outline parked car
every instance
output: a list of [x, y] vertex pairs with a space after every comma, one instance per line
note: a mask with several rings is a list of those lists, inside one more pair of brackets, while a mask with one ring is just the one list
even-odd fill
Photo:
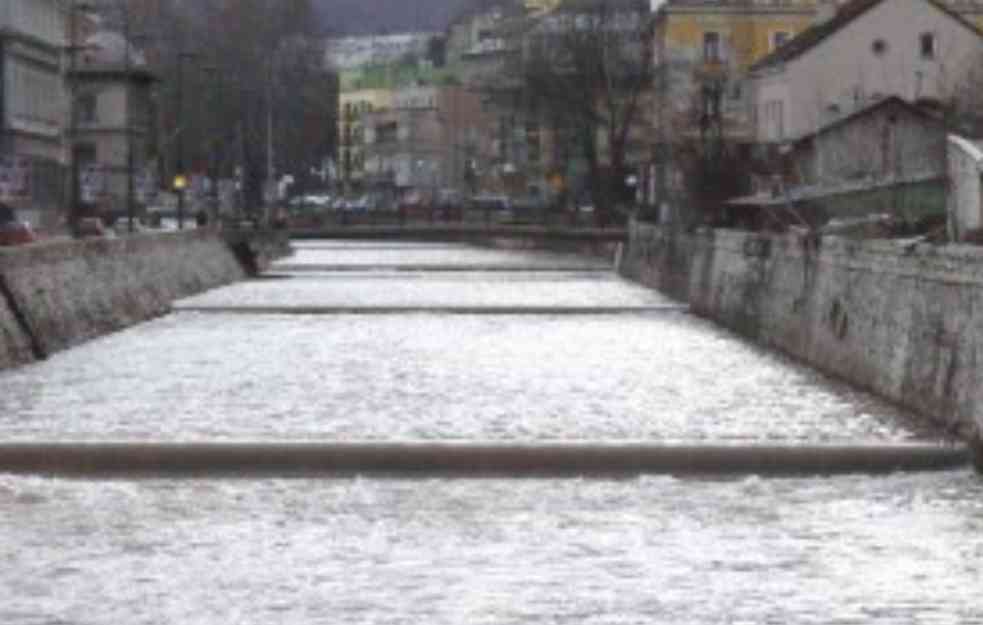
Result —
[[12, 246], [26, 244], [37, 241], [37, 237], [30, 225], [28, 223], [19, 221], [10, 221], [0, 224], [0, 246]]
[[36, 241], [37, 237], [29, 223], [18, 220], [15, 209], [5, 204], [0, 204], [0, 245], [7, 246], [26, 244]]
[[369, 195], [363, 195], [349, 201], [347, 205], [349, 211], [357, 213], [365, 213], [374, 209], [374, 206]]
[[455, 189], [441, 189], [438, 193], [436, 207], [440, 219], [448, 221], [460, 221], [463, 217], [463, 197], [460, 192]]
[[83, 217], [78, 220], [77, 229], [77, 236], [85, 238], [96, 237], [115, 238], [115, 233], [110, 229], [106, 227], [103, 221], [100, 217]]
[[406, 217], [411, 218], [421, 218], [430, 216], [431, 206], [431, 199], [428, 193], [420, 190], [410, 190], [403, 195], [399, 202], [398, 207], [399, 211]]
[[537, 221], [542, 220], [549, 207], [545, 198], [540, 195], [526, 195], [512, 198], [510, 202], [514, 217], [518, 220], [529, 221]]
[[497, 221], [511, 221], [514, 215], [510, 199], [506, 196], [502, 195], [476, 195], [471, 198], [470, 203], [471, 210], [482, 213], [492, 220]]

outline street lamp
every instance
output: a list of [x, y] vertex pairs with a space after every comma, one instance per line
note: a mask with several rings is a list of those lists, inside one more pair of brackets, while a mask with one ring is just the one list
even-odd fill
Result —
[[191, 52], [178, 52], [177, 112], [178, 129], [177, 136], [177, 164], [173, 187], [177, 194], [177, 212], [178, 230], [183, 229], [185, 191], [187, 187], [187, 181], [184, 162], [184, 126], [183, 69], [184, 61], [196, 58], [198, 54]]
[[76, 144], [78, 108], [77, 101], [79, 96], [78, 89], [78, 77], [76, 73], [76, 54], [86, 47], [81, 45], [77, 42], [80, 27], [78, 17], [80, 13], [89, 10], [87, 4], [80, 2], [73, 2], [69, 8], [70, 30], [69, 39], [66, 50], [69, 55], [69, 107], [68, 132], [70, 145], [69, 154], [71, 166], [69, 194], [68, 225], [71, 235], [76, 236], [78, 228], [78, 212], [80, 178], [79, 174], [78, 151]]
[[[220, 176], [220, 167], [218, 155], [218, 143], [217, 139], [218, 127], [214, 113], [206, 116], [207, 132], [209, 136], [206, 145], [207, 177], [210, 181], [210, 186], [207, 190], [208, 194], [206, 212], [208, 223], [215, 223], [218, 216], [218, 180]], [[201, 71], [206, 78], [208, 85], [208, 110], [215, 111], [215, 96], [220, 88], [218, 81], [220, 77], [218, 65], [207, 65], [202, 67]]]

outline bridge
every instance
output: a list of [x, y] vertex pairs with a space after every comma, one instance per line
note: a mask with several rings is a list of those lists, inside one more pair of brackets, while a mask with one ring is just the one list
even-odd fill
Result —
[[396, 224], [366, 224], [336, 225], [324, 227], [292, 228], [288, 230], [290, 238], [298, 240], [329, 239], [365, 239], [388, 240], [406, 239], [411, 240], [450, 241], [486, 239], [522, 239], [542, 241], [559, 241], [613, 243], [625, 241], [628, 233], [624, 227], [599, 228], [595, 227], [571, 227], [532, 225], [488, 224], [461, 222], [436, 222], [432, 223]]

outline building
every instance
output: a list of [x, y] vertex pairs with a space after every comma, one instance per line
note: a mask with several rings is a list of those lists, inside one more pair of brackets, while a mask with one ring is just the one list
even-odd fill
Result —
[[327, 67], [339, 70], [355, 69], [361, 67], [393, 64], [397, 64], [409, 57], [420, 59], [427, 57], [430, 52], [433, 39], [442, 39], [442, 34], [430, 32], [411, 32], [407, 33], [329, 38], [325, 42], [325, 59]]
[[506, 70], [506, 58], [517, 50], [508, 34], [515, 28], [516, 23], [525, 19], [527, 11], [518, 0], [500, 0], [486, 5], [477, 5], [461, 13], [448, 25], [447, 44], [447, 61], [456, 78], [465, 84], [481, 87], [500, 78]]
[[833, 120], [889, 96], [898, 96], [910, 102], [941, 104], [954, 95], [961, 80], [983, 61], [983, 34], [973, 22], [937, 0], [854, 0], [838, 8], [828, 7], [817, 23], [777, 50], [757, 62], [751, 69], [751, 111], [754, 122], [754, 139], [760, 143], [787, 143], [805, 136]]
[[821, 226], [831, 219], [853, 219], [886, 214], [897, 222], [912, 225], [932, 222], [938, 225], [944, 222], [946, 211], [946, 169], [947, 129], [937, 110], [915, 105], [896, 95], [880, 99], [837, 119], [787, 145], [782, 154], [780, 172], [763, 180], [755, 194], [727, 202], [731, 215], [756, 216], [748, 222], [764, 223], [760, 213], [775, 221]]
[[546, 13], [556, 9], [561, 4], [563, 0], [525, 0], [524, 4], [527, 10], [534, 15]]
[[811, 25], [815, 14], [814, 0], [791, 0], [779, 3], [768, 0], [744, 0], [707, 2], [703, 0], [670, 0], [657, 6], [654, 18], [654, 52], [659, 89], [667, 98], [659, 104], [668, 127], [681, 128], [695, 137], [712, 125], [729, 139], [745, 141], [750, 137], [744, 81], [748, 68], [755, 62], [777, 49]]
[[131, 214], [138, 217], [157, 189], [157, 176], [148, 163], [150, 141], [153, 133], [153, 121], [151, 113], [151, 91], [158, 78], [149, 70], [143, 55], [126, 42], [121, 34], [102, 30], [87, 37], [69, 70], [68, 76], [74, 96], [72, 133], [72, 162], [78, 182], [77, 196], [81, 213], [90, 212], [110, 220]]
[[63, 140], [67, 117], [68, 101], [62, 74], [62, 55], [69, 27], [68, 12], [62, 0], [4, 0], [0, 5], [0, 69], [3, 87], [0, 97], [0, 200], [19, 208], [22, 217], [41, 229], [57, 228], [64, 219], [60, 211], [63, 201], [66, 157]]
[[766, 0], [654, 0], [651, 5], [653, 10], [653, 129], [649, 163], [641, 173], [642, 202], [660, 215], [660, 219], [695, 219], [705, 203], [714, 204], [718, 199], [696, 197], [691, 187], [740, 186], [740, 180], [732, 179], [722, 186], [719, 180], [703, 180], [706, 176], [720, 178], [713, 171], [728, 168], [726, 164], [716, 165], [714, 161], [726, 160], [747, 152], [753, 139], [746, 76], [750, 66], [810, 26], [815, 16], [815, 0], [789, 0], [785, 2]]
[[381, 87], [348, 91], [342, 90], [339, 94], [339, 106], [338, 157], [339, 177], [344, 191], [353, 192], [361, 189], [365, 173], [365, 116], [374, 112], [391, 108], [393, 99], [393, 89]]
[[443, 189], [452, 189], [462, 194], [474, 192], [478, 173], [488, 169], [488, 118], [483, 110], [481, 96], [470, 89], [459, 86], [415, 86], [394, 91], [391, 107], [368, 112], [360, 119], [365, 128], [365, 181], [374, 189], [400, 194], [412, 189], [434, 192]]
[[452, 72], [445, 66], [443, 36], [432, 33], [409, 33], [398, 35], [377, 35], [329, 40], [328, 68], [340, 67], [338, 99], [338, 137], [337, 160], [340, 186], [343, 192], [351, 193], [360, 191], [364, 187], [365, 165], [365, 129], [362, 116], [378, 111], [391, 109], [394, 91], [417, 85], [445, 84], [451, 81]]

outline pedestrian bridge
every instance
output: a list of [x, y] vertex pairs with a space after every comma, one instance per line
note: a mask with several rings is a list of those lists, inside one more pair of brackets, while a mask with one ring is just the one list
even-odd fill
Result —
[[387, 224], [383, 225], [363, 224], [342, 225], [314, 228], [293, 228], [289, 230], [289, 238], [298, 240], [321, 239], [355, 239], [453, 241], [495, 238], [500, 239], [522, 239], [542, 241], [560, 241], [614, 243], [625, 241], [627, 237], [627, 230], [622, 227], [601, 228], [591, 227], [567, 227], [532, 225], [486, 224], [445, 222], [428, 224]]

